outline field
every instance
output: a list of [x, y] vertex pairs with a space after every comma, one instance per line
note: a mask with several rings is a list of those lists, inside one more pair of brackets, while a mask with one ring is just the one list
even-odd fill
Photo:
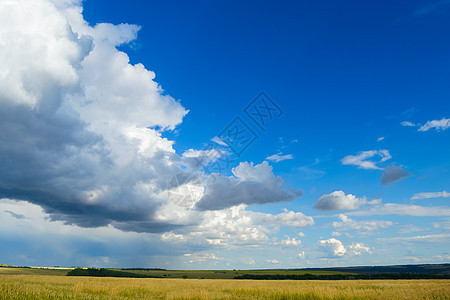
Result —
[[[201, 270], [129, 270], [113, 269], [111, 270], [123, 271], [157, 277], [168, 278], [178, 278], [201, 279], [230, 279], [245, 274], [271, 275], [278, 274], [296, 274], [300, 275], [308, 273], [318, 275], [347, 274], [353, 274], [353, 273], [334, 271], [295, 271], [289, 270], [285, 271], [277, 270]], [[44, 275], [65, 276], [71, 269], [30, 268], [11, 267], [0, 267], [0, 275]]]
[[158, 277], [173, 278], [205, 279], [231, 279], [237, 276], [245, 274], [271, 275], [280, 274], [292, 275], [296, 274], [301, 275], [308, 273], [317, 275], [322, 274], [322, 275], [341, 274], [350, 274], [352, 273], [347, 273], [335, 271], [293, 271], [289, 270], [285, 271], [265, 270], [234, 270], [198, 270], [200, 271], [192, 270], [127, 270], [125, 271], [129, 272]]
[[172, 279], [132, 278], [109, 278], [75, 277], [40, 275], [6, 275], [0, 275], [0, 299], [312, 299], [409, 299], [450, 299], [450, 280], [358, 280], [336, 281], [263, 281], [220, 279]]

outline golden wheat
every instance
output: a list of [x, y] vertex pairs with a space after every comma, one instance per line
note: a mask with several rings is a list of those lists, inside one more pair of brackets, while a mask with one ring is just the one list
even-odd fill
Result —
[[202, 280], [192, 279], [156, 279], [72, 277], [35, 275], [0, 275], [0, 299], [403, 299], [407, 300], [420, 299], [450, 299], [450, 280], [370, 280], [336, 281], [261, 281], [207, 279]]

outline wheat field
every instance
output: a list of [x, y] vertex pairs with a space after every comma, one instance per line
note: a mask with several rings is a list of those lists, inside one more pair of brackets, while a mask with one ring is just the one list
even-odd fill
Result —
[[437, 299], [450, 299], [450, 280], [386, 280], [322, 281], [252, 281], [248, 280], [196, 279], [158, 279], [71, 277], [38, 275], [0, 275], [0, 299], [343, 299]]

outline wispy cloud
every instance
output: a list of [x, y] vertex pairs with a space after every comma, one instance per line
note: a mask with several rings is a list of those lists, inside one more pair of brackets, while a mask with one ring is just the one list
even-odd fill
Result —
[[410, 199], [413, 200], [427, 199], [434, 198], [446, 198], [450, 197], [450, 193], [446, 192], [447, 191], [443, 191], [441, 192], [431, 192], [417, 193], [413, 195]]
[[226, 143], [220, 138], [216, 136], [210, 140], [213, 141], [215, 143], [225, 147], [228, 147], [228, 144]]
[[420, 131], [427, 131], [434, 128], [436, 131], [445, 130], [449, 128], [450, 128], [450, 119], [443, 118], [440, 120], [434, 120], [428, 121], [425, 125], [419, 126], [421, 127], [417, 130]]
[[413, 123], [408, 121], [404, 121], [400, 123], [402, 126], [409, 127], [413, 127], [417, 126]]
[[[355, 155], [349, 155], [340, 160], [343, 165], [354, 165], [359, 167], [359, 168], [368, 170], [371, 169], [382, 170], [382, 168], [377, 166], [377, 164], [391, 159], [391, 156], [388, 150], [372, 150], [368, 151], [362, 151]], [[377, 161], [373, 161], [369, 160], [371, 158], [375, 156], [379, 156], [381, 158]]]
[[285, 155], [282, 155], [282, 153], [277, 153], [279, 154], [276, 154], [266, 157], [266, 160], [272, 161], [277, 163], [285, 160], [290, 160], [294, 158], [293, 155], [289, 154]]
[[376, 239], [379, 241], [386, 242], [420, 242], [439, 243], [443, 243], [449, 240], [450, 240], [450, 234], [434, 234], [432, 235], [424, 235], [420, 236], [404, 237], [401, 236], [397, 237], [384, 238], [380, 238]]
[[415, 205], [401, 204], [391, 203], [387, 203], [382, 205], [373, 207], [369, 209], [345, 213], [348, 215], [362, 216], [379, 215], [399, 215], [412, 216], [423, 217], [428, 216], [432, 217], [445, 216], [450, 216], [450, 209], [447, 207], [427, 207]]
[[441, 120], [432, 120], [428, 121], [423, 125], [419, 124], [415, 124], [411, 122], [407, 121], [402, 122], [401, 125], [407, 127], [420, 127], [416, 130], [419, 131], [428, 131], [431, 129], [435, 129], [436, 131], [445, 130], [449, 128], [450, 128], [450, 119], [446, 118], [442, 118]]
[[387, 228], [393, 225], [393, 221], [373, 220], [364, 220], [360, 221], [354, 220], [350, 218], [343, 214], [339, 214], [339, 218], [342, 222], [333, 222], [332, 225], [335, 230], [340, 231], [356, 231], [361, 234], [365, 234], [371, 231], [375, 231], [381, 229]]

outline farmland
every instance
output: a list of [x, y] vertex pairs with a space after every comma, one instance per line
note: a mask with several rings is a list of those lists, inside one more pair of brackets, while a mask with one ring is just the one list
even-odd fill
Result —
[[[76, 277], [64, 276], [70, 269], [1, 268], [0, 269], [0, 299], [450, 299], [450, 280], [383, 280], [303, 281], [284, 280], [280, 281], [260, 280], [206, 279], [189, 279], [197, 276], [210, 277], [228, 275], [235, 275], [235, 271], [173, 271], [159, 270], [138, 272], [165, 272], [173, 278], [110, 278]], [[188, 279], [174, 278], [188, 274]], [[254, 271], [258, 273], [269, 271]]]

